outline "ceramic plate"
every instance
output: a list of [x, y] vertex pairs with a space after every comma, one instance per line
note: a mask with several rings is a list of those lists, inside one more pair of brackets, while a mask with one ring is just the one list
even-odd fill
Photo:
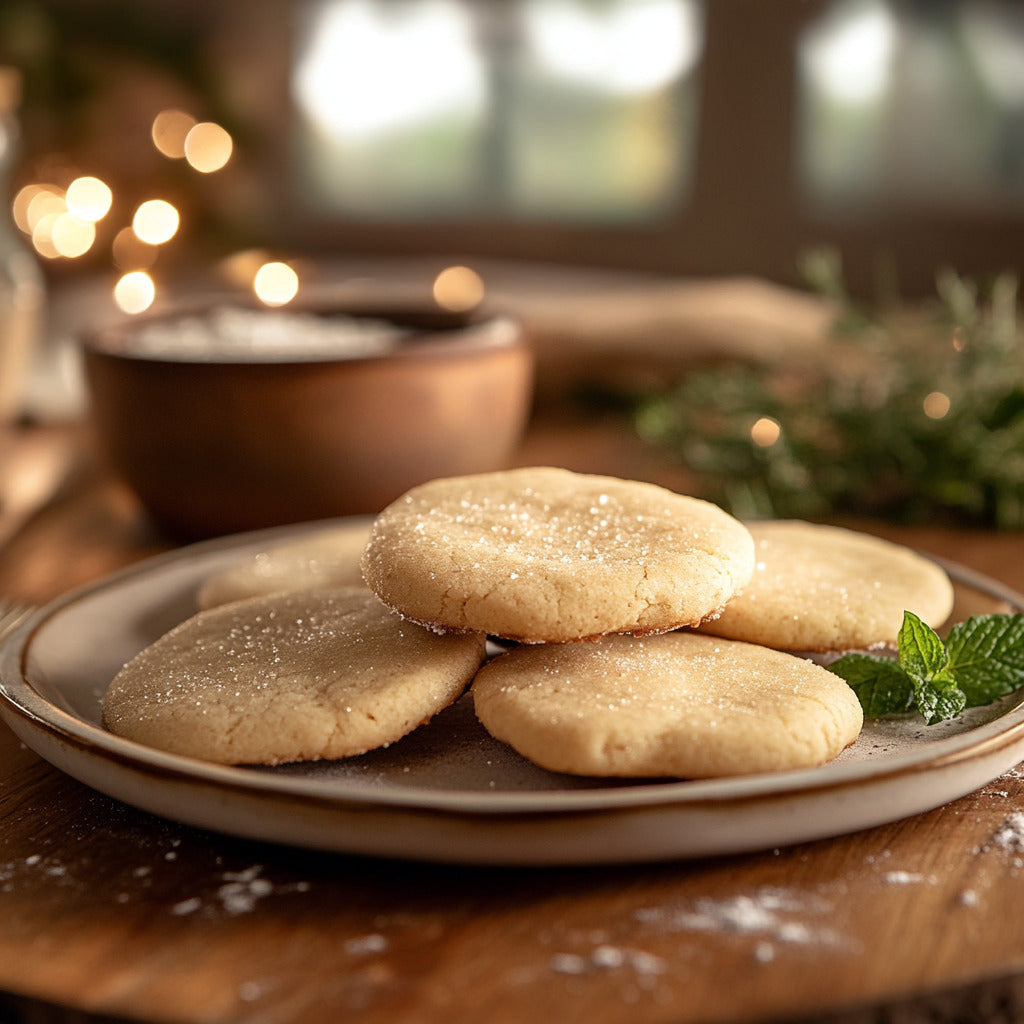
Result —
[[[34, 614], [6, 644], [0, 663], [0, 714], [21, 740], [58, 769], [121, 801], [180, 822], [239, 836], [337, 852], [477, 864], [561, 865], [646, 861], [739, 853], [843, 834], [917, 814], [975, 790], [1024, 759], [1024, 700], [1018, 695], [930, 729], [904, 717], [867, 724], [858, 742], [832, 763], [815, 769], [709, 781], [619, 782], [557, 775], [536, 768], [488, 736], [477, 723], [466, 698], [390, 748], [349, 760], [270, 768], [224, 767], [160, 752], [110, 735], [100, 725], [100, 699], [122, 662], [194, 611], [197, 584], [234, 561], [324, 526], [364, 529], [362, 521], [347, 520], [220, 539], [151, 559], [64, 597]], [[1024, 598], [955, 565], [946, 565], [957, 587], [956, 620], [981, 611], [1024, 611]]]

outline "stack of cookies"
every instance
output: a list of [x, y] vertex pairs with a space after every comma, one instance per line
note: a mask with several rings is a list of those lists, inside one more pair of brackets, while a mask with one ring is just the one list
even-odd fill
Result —
[[[906, 608], [939, 626], [952, 609], [952, 586], [942, 569], [907, 549], [855, 532], [793, 521], [745, 525], [710, 503], [649, 484], [544, 467], [439, 480], [415, 488], [383, 511], [368, 529], [330, 531], [255, 557], [204, 583], [198, 614], [142, 652], [117, 675], [104, 700], [104, 722], [115, 732], [165, 750], [228, 763], [267, 763], [347, 756], [394, 742], [470, 689], [478, 718], [491, 734], [546, 770], [595, 776], [702, 778], [809, 767], [831, 760], [856, 739], [863, 723], [859, 701], [844, 681], [807, 655], [894, 644]], [[487, 657], [486, 637], [500, 642], [500, 653]]]

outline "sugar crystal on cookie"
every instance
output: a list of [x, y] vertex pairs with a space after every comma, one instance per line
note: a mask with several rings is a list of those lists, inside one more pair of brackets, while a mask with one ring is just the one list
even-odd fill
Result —
[[527, 642], [561, 642], [619, 632], [648, 633], [695, 623], [720, 609], [753, 572], [753, 542], [744, 526], [715, 506], [653, 485], [548, 468], [533, 468], [436, 481], [414, 489], [382, 512], [373, 527], [363, 561], [364, 579], [385, 603], [409, 618], [442, 630], [475, 630]]

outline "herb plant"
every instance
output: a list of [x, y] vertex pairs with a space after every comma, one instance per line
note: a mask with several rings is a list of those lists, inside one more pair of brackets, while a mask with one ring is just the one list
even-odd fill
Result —
[[1024, 529], [1024, 334], [1017, 322], [1017, 281], [1005, 274], [984, 288], [949, 271], [937, 276], [937, 303], [911, 310], [897, 306], [876, 317], [853, 304], [844, 291], [837, 261], [822, 252], [807, 260], [807, 276], [838, 304], [833, 336], [818, 364], [795, 367], [768, 367], [734, 363], [695, 369], [673, 387], [641, 401], [635, 421], [640, 434], [672, 455], [695, 475], [698, 488], [708, 497], [743, 517], [829, 518], [838, 514], [882, 516], [904, 522], [939, 519], [1010, 529]]
[[860, 653], [845, 654], [828, 667], [846, 680], [857, 695], [867, 717], [875, 718], [917, 709], [928, 725], [958, 717], [966, 708], [989, 704], [1024, 686], [1024, 614], [994, 614], [974, 616], [952, 627], [945, 641], [915, 614], [906, 611], [898, 639], [898, 659]]

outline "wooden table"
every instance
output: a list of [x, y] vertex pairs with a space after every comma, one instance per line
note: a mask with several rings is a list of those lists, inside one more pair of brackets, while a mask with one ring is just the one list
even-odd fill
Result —
[[[513, 870], [422, 865], [305, 852], [207, 833], [129, 809], [57, 772], [0, 729], [0, 1019], [29, 1022], [128, 1018], [147, 1021], [396, 1024], [518, 1024], [535, 1019], [593, 1024], [748, 1022], [806, 1017], [866, 1021], [857, 1008], [912, 1000], [901, 1021], [931, 1009], [939, 1020], [987, 1020], [989, 1008], [1024, 1007], [1024, 892], [1023, 774], [1017, 770], [958, 801], [917, 817], [853, 835], [754, 855], [644, 866]], [[168, 546], [122, 487], [87, 460], [87, 468], [0, 553], [0, 593], [38, 602]], [[657, 478], [670, 475], [612, 424], [556, 422], [530, 434], [520, 459]], [[1024, 592], [1023, 537], [946, 529], [896, 530], [879, 532], [959, 561]]]

